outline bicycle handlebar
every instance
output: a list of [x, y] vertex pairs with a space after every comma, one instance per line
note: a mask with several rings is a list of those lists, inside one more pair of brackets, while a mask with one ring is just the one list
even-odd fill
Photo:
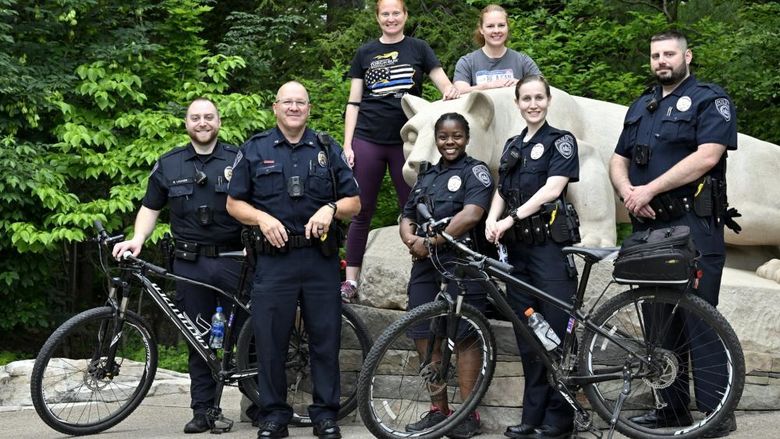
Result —
[[452, 217], [448, 217], [437, 221], [433, 219], [427, 206], [423, 203], [417, 204], [417, 210], [421, 217], [427, 221], [425, 225], [425, 231], [427, 235], [432, 236], [439, 234], [449, 243], [454, 246], [460, 251], [480, 262], [495, 269], [510, 274], [514, 267], [512, 265], [499, 261], [484, 255], [471, 249], [444, 231], [445, 226], [450, 223]]
[[125, 251], [120, 258], [123, 260], [129, 260], [135, 263], [140, 265], [142, 268], [147, 269], [160, 275], [165, 275], [169, 272], [164, 268], [148, 262], [136, 257], [129, 251]]
[[93, 223], [98, 233], [97, 240], [99, 243], [107, 247], [109, 247], [118, 242], [122, 241], [124, 238], [123, 234], [113, 236], [109, 236], [102, 223], [100, 220], [95, 220]]

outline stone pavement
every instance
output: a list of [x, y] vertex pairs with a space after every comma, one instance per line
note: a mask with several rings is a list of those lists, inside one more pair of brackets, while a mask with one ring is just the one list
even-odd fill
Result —
[[[100, 435], [100, 439], [121, 438], [204, 438], [213, 437], [205, 433], [201, 435], [186, 435], [182, 433], [183, 425], [189, 420], [191, 415], [187, 394], [169, 395], [147, 397], [139, 408], [123, 422]], [[65, 436], [50, 428], [39, 419], [35, 411], [30, 408], [15, 410], [0, 407], [1, 437], [17, 439], [42, 439], [61, 438]], [[737, 417], [739, 429], [729, 437], [736, 439], [759, 438], [780, 438], [780, 411], [768, 412], [738, 412]], [[360, 424], [354, 414], [342, 422], [342, 430], [345, 439], [368, 439], [373, 436]], [[237, 390], [231, 388], [226, 392], [223, 404], [226, 416], [238, 420], [240, 395]], [[255, 438], [257, 430], [248, 423], [236, 422], [231, 432], [225, 434], [224, 438]], [[312, 437], [311, 428], [290, 428], [290, 437]], [[496, 439], [505, 437], [500, 434], [493, 433], [478, 436], [485, 439]], [[614, 438], [624, 438], [617, 433]]]

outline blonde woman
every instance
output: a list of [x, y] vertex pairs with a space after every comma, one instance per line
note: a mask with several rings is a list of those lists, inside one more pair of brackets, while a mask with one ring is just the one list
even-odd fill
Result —
[[539, 75], [540, 71], [537, 65], [528, 55], [508, 48], [506, 44], [510, 33], [507, 13], [505, 9], [498, 5], [490, 4], [481, 11], [479, 21], [474, 32], [474, 38], [480, 48], [460, 58], [456, 65], [453, 82], [461, 93], [466, 93], [471, 91], [514, 86], [518, 80], [528, 75]]

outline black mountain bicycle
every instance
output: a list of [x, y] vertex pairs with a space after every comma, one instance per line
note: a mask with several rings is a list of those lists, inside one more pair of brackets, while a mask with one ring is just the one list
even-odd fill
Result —
[[[584, 268], [573, 304], [561, 301], [511, 275], [512, 266], [487, 257], [472, 250], [443, 231], [450, 218], [433, 221], [423, 204], [417, 208], [427, 221], [422, 225], [430, 237], [441, 234], [461, 258], [452, 266], [437, 266], [446, 279], [436, 301], [413, 309], [386, 329], [375, 343], [364, 364], [358, 382], [358, 408], [362, 419], [371, 433], [380, 438], [438, 438], [451, 431], [476, 408], [487, 391], [496, 368], [497, 348], [492, 326], [479, 310], [463, 302], [465, 282], [476, 281], [483, 285], [498, 314], [510, 322], [517, 337], [530, 346], [546, 366], [550, 383], [575, 410], [575, 423], [578, 431], [589, 431], [598, 437], [602, 435], [582, 402], [575, 397], [577, 390], [583, 389], [591, 408], [608, 423], [610, 437], [615, 429], [630, 437], [641, 438], [677, 437], [694, 438], [717, 426], [737, 406], [743, 390], [745, 366], [741, 346], [732, 328], [716, 309], [687, 289], [683, 291], [666, 286], [632, 287], [606, 300], [606, 294], [612, 282], [586, 304], [584, 298], [592, 266], [616, 253], [617, 248], [591, 248], [565, 247], [564, 254], [582, 257]], [[717, 401], [710, 413], [694, 412], [691, 426], [652, 429], [631, 421], [631, 417], [666, 406], [662, 396], [664, 389], [679, 385], [678, 375], [691, 373], [675, 351], [663, 348], [671, 341], [691, 342], [685, 333], [694, 334], [724, 348], [726, 358], [689, 381], [710, 379], [726, 385], [720, 393], [707, 396]], [[567, 333], [558, 347], [548, 352], [526, 323], [519, 319], [495, 280], [520, 288], [537, 298], [550, 302], [570, 315]], [[459, 348], [481, 352], [475, 382], [460, 383], [456, 368]], [[430, 410], [432, 401], [446, 400], [453, 413], [436, 424], [421, 431], [408, 431], [407, 425], [418, 421]], [[419, 354], [406, 332], [413, 327], [428, 327], [431, 333], [424, 356]], [[447, 278], [458, 282], [460, 294], [451, 298], [446, 292]], [[672, 321], [681, 317], [682, 328], [672, 330]], [[467, 396], [461, 394], [460, 385], [472, 390]], [[435, 248], [430, 248], [431, 256], [436, 263]]]
[[[233, 421], [224, 417], [219, 406], [224, 385], [238, 386], [253, 402], [258, 403], [257, 370], [254, 354], [251, 318], [247, 318], [237, 337], [233, 323], [239, 312], [249, 316], [250, 300], [246, 287], [248, 261], [244, 262], [237, 295], [230, 294], [216, 287], [173, 274], [162, 268], [126, 253], [118, 264], [119, 276], [112, 276], [108, 263], [112, 246], [123, 239], [122, 235], [109, 237], [100, 223], [96, 222], [98, 246], [101, 266], [109, 281], [108, 299], [104, 306], [87, 310], [68, 319], [46, 341], [36, 358], [31, 377], [31, 397], [37, 413], [46, 424], [64, 434], [81, 435], [98, 433], [116, 425], [132, 413], [145, 397], [153, 382], [157, 368], [158, 354], [157, 343], [149, 324], [140, 316], [127, 308], [131, 296], [139, 290], [146, 293], [208, 365], [217, 383], [214, 406], [207, 414], [213, 422], [212, 433], [226, 432], [232, 428]], [[204, 339], [205, 335], [148, 276], [208, 287], [221, 295], [227, 317], [222, 355], [210, 348]], [[356, 382], [362, 362], [371, 346], [368, 330], [353, 309], [345, 305], [342, 309], [342, 326], [340, 360], [342, 397], [339, 419], [356, 409]], [[288, 401], [296, 411], [292, 423], [302, 425], [312, 424], [306, 412], [311, 390], [306, 332], [301, 319], [296, 319], [295, 329], [291, 337], [287, 360], [288, 382]], [[219, 256], [244, 259], [243, 252], [228, 252]]]

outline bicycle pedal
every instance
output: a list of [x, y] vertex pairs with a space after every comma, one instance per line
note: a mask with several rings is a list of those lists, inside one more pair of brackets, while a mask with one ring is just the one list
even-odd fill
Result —
[[213, 425], [210, 431], [211, 434], [220, 434], [230, 432], [235, 421], [220, 415], [218, 418], [213, 421]]

